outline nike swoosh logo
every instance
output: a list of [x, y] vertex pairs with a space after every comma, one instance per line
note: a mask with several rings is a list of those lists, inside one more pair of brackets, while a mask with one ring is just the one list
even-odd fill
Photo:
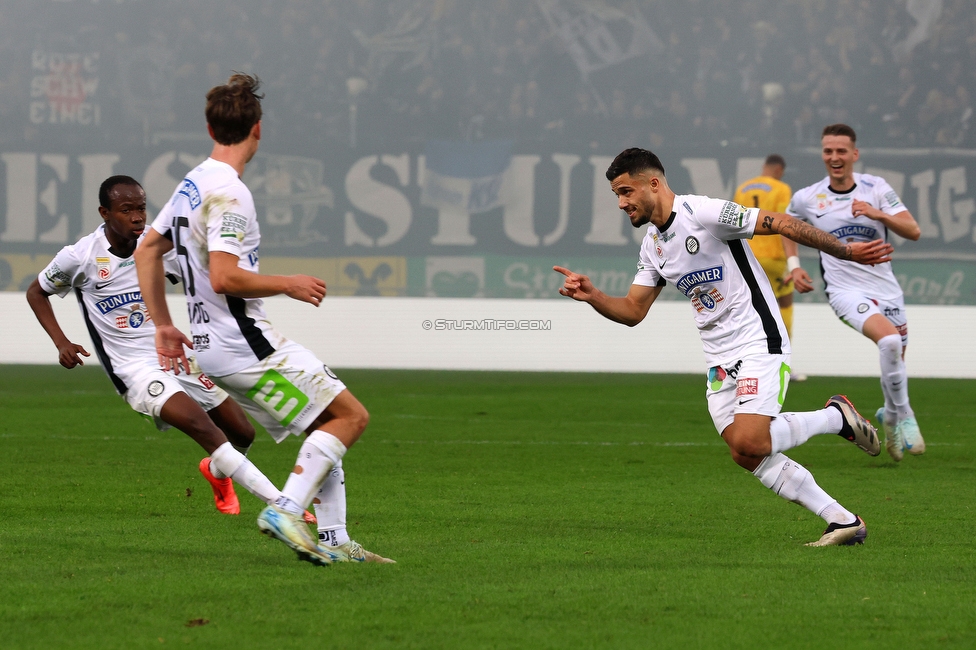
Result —
[[96, 283], [94, 289], [96, 290], [100, 290], [109, 284], [111, 284], [108, 282], [104, 282], [106, 283]]
[[751, 398], [749, 399], [743, 400], [739, 400], [738, 403], [739, 406], [743, 405], [752, 401], [754, 401], [755, 398]]
[[824, 213], [822, 214], [815, 214], [816, 219], [817, 218], [820, 218], [827, 215], [829, 213]]
[[667, 263], [668, 260], [664, 260], [663, 262], [662, 260], [661, 267], [659, 268], [663, 269]]

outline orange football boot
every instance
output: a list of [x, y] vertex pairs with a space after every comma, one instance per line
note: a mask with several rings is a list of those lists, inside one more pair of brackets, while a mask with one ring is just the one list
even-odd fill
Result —
[[199, 467], [200, 472], [211, 485], [213, 490], [215, 504], [218, 511], [224, 514], [240, 514], [240, 506], [238, 498], [234, 490], [232, 479], [228, 478], [218, 479], [214, 477], [209, 468], [212, 459], [208, 456], [201, 460]]

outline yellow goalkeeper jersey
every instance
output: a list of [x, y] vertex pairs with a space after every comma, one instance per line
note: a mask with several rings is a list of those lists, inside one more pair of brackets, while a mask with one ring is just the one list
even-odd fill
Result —
[[[786, 211], [791, 199], [791, 190], [788, 184], [768, 176], [759, 176], [747, 181], [737, 188], [734, 198], [735, 202], [746, 207], [756, 207], [769, 211], [782, 213]], [[757, 258], [780, 259], [786, 259], [780, 235], [754, 236], [749, 242], [754, 254]]]

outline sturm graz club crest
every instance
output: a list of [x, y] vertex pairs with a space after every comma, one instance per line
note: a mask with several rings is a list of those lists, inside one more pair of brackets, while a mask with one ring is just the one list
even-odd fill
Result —
[[688, 236], [685, 241], [685, 247], [688, 252], [693, 255], [697, 254], [700, 248], [700, 244], [698, 240], [693, 236]]
[[710, 287], [705, 287], [706, 291], [696, 291], [695, 296], [700, 302], [703, 307], [710, 312], [715, 310], [716, 302], [707, 291]]
[[154, 397], [158, 397], [163, 391], [164, 387], [162, 382], [158, 380], [153, 380], [149, 385], [147, 390], [150, 396]]

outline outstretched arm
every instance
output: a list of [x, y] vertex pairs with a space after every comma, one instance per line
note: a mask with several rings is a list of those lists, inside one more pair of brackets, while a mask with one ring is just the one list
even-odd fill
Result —
[[800, 220], [785, 214], [760, 210], [755, 231], [756, 235], [780, 234], [790, 240], [822, 251], [839, 259], [852, 261], [866, 265], [873, 265], [890, 261], [893, 247], [880, 239], [869, 242], [857, 242], [845, 243], [828, 233], [820, 230]]
[[39, 322], [57, 347], [59, 354], [59, 362], [63, 367], [70, 369], [78, 365], [85, 365], [79, 355], [91, 356], [82, 345], [72, 343], [64, 333], [57, 320], [50, 302], [50, 295], [41, 288], [39, 281], [35, 278], [28, 288], [26, 294], [28, 302]]
[[598, 313], [611, 320], [633, 327], [644, 319], [650, 307], [661, 291], [661, 287], [653, 287], [633, 284], [625, 297], [610, 297], [595, 287], [587, 276], [575, 273], [563, 267], [555, 266], [553, 270], [566, 276], [563, 288], [559, 289], [559, 293], [575, 300], [589, 303]]
[[180, 365], [189, 372], [189, 366], [183, 346], [192, 347], [192, 342], [173, 324], [165, 296], [165, 274], [162, 257], [173, 248], [173, 243], [154, 229], [149, 229], [147, 234], [135, 252], [136, 267], [142, 296], [156, 329], [156, 348], [159, 361], [161, 367], [179, 374]]
[[[833, 236], [789, 215], [761, 210], [757, 222], [755, 234], [759, 235], [778, 233], [783, 236], [784, 248], [787, 258], [796, 257], [798, 253], [798, 243], [815, 248], [840, 259], [849, 260], [868, 265], [872, 265], [890, 261], [893, 247], [880, 239], [870, 242], [859, 242], [845, 243]], [[812, 278], [800, 266], [790, 271], [797, 292], [806, 293], [813, 290]]]

